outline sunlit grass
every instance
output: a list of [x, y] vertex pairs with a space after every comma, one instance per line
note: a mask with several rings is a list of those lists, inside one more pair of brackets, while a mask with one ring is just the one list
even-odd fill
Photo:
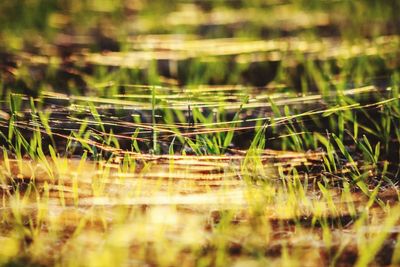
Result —
[[0, 57], [0, 265], [13, 266], [39, 265], [52, 266], [278, 266], [395, 265], [400, 263], [398, 186], [400, 149], [399, 38], [397, 2], [305, 1], [102, 1], [60, 1], [35, 0], [1, 3]]

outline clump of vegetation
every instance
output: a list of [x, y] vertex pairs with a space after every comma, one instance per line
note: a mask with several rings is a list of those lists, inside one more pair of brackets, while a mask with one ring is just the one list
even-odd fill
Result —
[[19, 0], [0, 4], [1, 41], [0, 52], [0, 219], [0, 266], [76, 266], [144, 265], [161, 266], [292, 266], [393, 265], [400, 264], [399, 234], [400, 214], [398, 178], [400, 173], [400, 74], [398, 1], [323, 2], [319, 1], [189, 1], [168, 3], [164, 1], [77, 1]]

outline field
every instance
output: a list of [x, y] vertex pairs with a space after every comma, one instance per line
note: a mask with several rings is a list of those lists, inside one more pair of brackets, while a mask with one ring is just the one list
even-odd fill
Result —
[[267, 0], [181, 0], [177, 1], [149, 0], [17, 0], [0, 2], [0, 266], [367, 266], [400, 266], [400, 187], [400, 21], [398, 0], [333, 1]]

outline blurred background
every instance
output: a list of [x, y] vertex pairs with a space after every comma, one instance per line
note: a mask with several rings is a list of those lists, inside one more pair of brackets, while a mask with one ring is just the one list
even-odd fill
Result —
[[281, 0], [266, 1], [262, 0], [243, 1], [239, 0], [162, 1], [158, 0], [149, 1], [143, 0], [100, 0], [95, 1], [59, 0], [17, 0], [0, 2], [0, 31], [3, 49], [10, 50], [26, 50], [37, 51], [46, 42], [60, 43], [67, 40], [66, 35], [84, 36], [89, 35], [95, 39], [80, 40], [89, 42], [96, 40], [101, 42], [91, 42], [90, 50], [120, 50], [130, 43], [127, 37], [143, 34], [193, 34], [208, 38], [235, 37], [255, 37], [268, 38], [286, 36], [310, 35], [346, 37], [350, 39], [365, 37], [372, 37], [384, 34], [398, 34], [400, 29], [400, 20], [398, 13], [400, 2], [396, 0], [379, 1], [375, 0], [353, 1], [342, 0], [328, 1], [312, 0], [308, 1], [300, 0], [285, 1]]
[[[335, 1], [299, 0], [285, 1], [245, 0], [216, 1], [112, 0], [91, 1], [83, 0], [16, 0], [0, 2], [0, 51], [1, 95], [5, 96], [10, 91], [36, 95], [42, 90], [58, 91], [71, 94], [105, 94], [99, 88], [111, 81], [120, 84], [162, 84], [170, 86], [178, 86], [202, 84], [241, 84], [253, 86], [266, 86], [270, 84], [283, 84], [304, 92], [318, 89], [313, 77], [305, 77], [308, 61], [318, 68], [325, 68], [326, 79], [331, 80], [345, 67], [349, 85], [361, 85], [388, 77], [398, 68], [398, 35], [400, 31], [400, 1], [394, 0], [381, 1], [375, 0], [355, 1], [341, 0]], [[112, 92], [123, 93], [123, 89], [115, 87]]]

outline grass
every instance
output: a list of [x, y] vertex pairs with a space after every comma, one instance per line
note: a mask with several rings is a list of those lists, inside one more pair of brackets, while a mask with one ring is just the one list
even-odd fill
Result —
[[[58, 1], [34, 0], [0, 4], [1, 21], [0, 38], [3, 44], [0, 48], [0, 197], [0, 265], [11, 266], [124, 266], [261, 266], [270, 265], [287, 266], [398, 265], [399, 261], [398, 229], [399, 225], [398, 182], [400, 167], [399, 31], [396, 11], [397, 1], [326, 2], [316, 1], [226, 1], [174, 2], [167, 5], [162, 1], [91, 1]], [[20, 19], [15, 19], [16, 10], [22, 14]]]

